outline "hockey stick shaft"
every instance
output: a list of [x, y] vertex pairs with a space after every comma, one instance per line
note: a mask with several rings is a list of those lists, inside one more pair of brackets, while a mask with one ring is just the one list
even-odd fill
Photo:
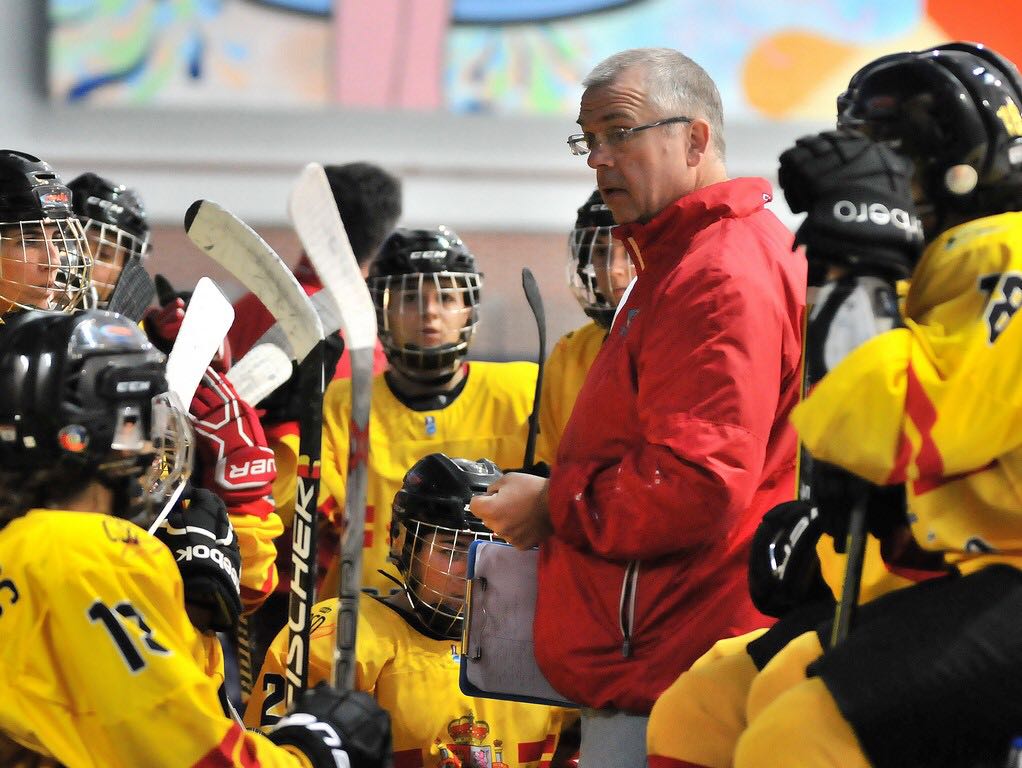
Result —
[[280, 323], [295, 356], [300, 362], [297, 372], [300, 393], [307, 407], [302, 409], [295, 507], [292, 529], [292, 560], [294, 574], [291, 580], [288, 614], [289, 639], [285, 680], [287, 702], [290, 706], [307, 686], [312, 607], [315, 599], [316, 531], [319, 486], [324, 376], [323, 328], [317, 313], [295, 277], [269, 245], [241, 220], [214, 202], [199, 200], [190, 207], [185, 216], [185, 229], [194, 243], [238, 278], [264, 305]]
[[324, 291], [335, 300], [335, 309], [340, 317], [351, 362], [351, 414], [349, 424], [349, 449], [345, 498], [345, 532], [341, 547], [341, 580], [333, 675], [334, 687], [345, 691], [354, 689], [355, 651], [368, 474], [368, 432], [370, 419], [373, 359], [376, 336], [376, 319], [375, 308], [356, 258], [352, 250], [323, 168], [315, 163], [306, 166], [293, 187], [289, 205], [290, 216], [305, 250], [323, 283]]
[[859, 596], [867, 541], [866, 520], [869, 494], [864, 492], [854, 505], [850, 513], [846, 547], [847, 559], [841, 597], [836, 607], [830, 640], [831, 649], [847, 638], [853, 624]]
[[539, 431], [539, 416], [543, 378], [546, 355], [546, 331], [545, 312], [541, 296], [535, 279], [531, 271], [527, 268], [522, 268], [522, 286], [537, 326], [539, 341], [539, 352], [537, 360], [538, 367], [533, 406], [528, 422], [528, 433], [523, 461], [523, 468], [530, 469], [534, 466], [536, 442]]

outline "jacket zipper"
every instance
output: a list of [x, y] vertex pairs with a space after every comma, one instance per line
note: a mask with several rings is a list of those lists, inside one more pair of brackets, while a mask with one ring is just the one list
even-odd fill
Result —
[[634, 623], [635, 602], [639, 564], [639, 560], [633, 560], [628, 563], [623, 579], [619, 607], [619, 624], [623, 638], [621, 652], [624, 657], [630, 657], [632, 649], [632, 631]]

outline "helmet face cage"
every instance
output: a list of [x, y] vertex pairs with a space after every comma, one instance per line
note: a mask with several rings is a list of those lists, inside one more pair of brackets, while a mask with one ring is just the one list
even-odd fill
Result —
[[43, 309], [68, 313], [83, 307], [92, 279], [93, 258], [80, 222], [73, 217], [0, 222], [0, 314], [22, 309]]
[[99, 308], [105, 306], [117, 282], [124, 267], [130, 259], [143, 259], [148, 247], [148, 233], [142, 238], [137, 237], [113, 224], [90, 218], [82, 217], [85, 234], [91, 247], [94, 263], [93, 267], [92, 286], [95, 292]]
[[167, 391], [153, 397], [151, 405], [151, 422], [148, 439], [155, 456], [147, 467], [140, 482], [144, 491], [157, 504], [171, 496], [177, 488], [190, 478], [194, 461], [195, 436], [188, 413], [176, 395]]
[[395, 544], [400, 551], [398, 566], [405, 583], [406, 591], [418, 616], [430, 630], [443, 637], [457, 639], [461, 638], [468, 583], [466, 575], [468, 548], [474, 540], [501, 541], [492, 533], [446, 527], [415, 519], [401, 522], [399, 537]]
[[[569, 235], [569, 255], [567, 267], [568, 283], [584, 312], [601, 326], [609, 329], [615, 310], [615, 304], [600, 288], [601, 278], [605, 285], [610, 285], [610, 273], [615, 257], [615, 250], [624, 248], [611, 237], [612, 226], [575, 227]], [[629, 281], [635, 276], [634, 267], [625, 253], [616, 258], [626, 258]]]
[[[461, 272], [439, 271], [374, 276], [369, 279], [370, 290], [376, 307], [380, 340], [390, 362], [404, 374], [417, 379], [432, 379], [453, 373], [466, 355], [478, 324], [478, 305], [482, 284], [482, 275], [477, 272]], [[457, 339], [424, 346], [405, 336], [417, 333], [423, 320], [438, 314], [444, 335], [457, 328]]]

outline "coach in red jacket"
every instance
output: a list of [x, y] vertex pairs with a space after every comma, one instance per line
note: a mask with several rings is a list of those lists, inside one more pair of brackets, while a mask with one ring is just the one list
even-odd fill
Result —
[[587, 76], [578, 121], [583, 132], [568, 139], [576, 154], [587, 154], [602, 196], [620, 226], [613, 232], [629, 251], [638, 276], [621, 303], [611, 330], [585, 381], [564, 434], [550, 480], [511, 473], [490, 487], [491, 495], [473, 500], [472, 511], [519, 548], [540, 544], [539, 588], [535, 624], [535, 654], [547, 678], [561, 693], [590, 708], [583, 713], [582, 763], [603, 768], [645, 765], [645, 723], [655, 698], [718, 639], [769, 624], [751, 605], [746, 577], [750, 539], [763, 512], [795, 495], [796, 438], [786, 419], [799, 396], [801, 335], [806, 266], [786, 229], [764, 205], [772, 197], [766, 180], [726, 178], [721, 107], [718, 91], [704, 69], [671, 49], [636, 49], [611, 56]]

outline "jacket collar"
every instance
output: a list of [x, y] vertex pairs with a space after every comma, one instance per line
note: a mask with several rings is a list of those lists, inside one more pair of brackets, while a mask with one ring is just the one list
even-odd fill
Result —
[[[742, 218], [756, 212], [772, 199], [769, 182], [761, 178], [738, 178], [706, 186], [683, 196], [668, 206], [650, 221], [645, 224], [634, 222], [614, 227], [613, 236], [625, 244], [638, 274], [650, 268], [652, 264], [664, 259], [674, 260], [696, 234], [715, 221], [725, 218]], [[669, 248], [655, 246], [669, 242]]]

